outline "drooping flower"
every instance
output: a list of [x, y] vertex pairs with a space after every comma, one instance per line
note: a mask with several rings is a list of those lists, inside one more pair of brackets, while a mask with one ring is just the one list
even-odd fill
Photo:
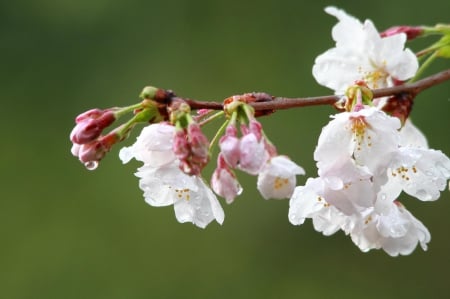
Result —
[[296, 175], [302, 175], [305, 173], [303, 169], [287, 157], [278, 155], [276, 148], [271, 142], [269, 142], [263, 132], [262, 125], [252, 116], [247, 124], [241, 124], [240, 128], [242, 135], [241, 139], [237, 137], [238, 132], [234, 123], [229, 125], [226, 129], [226, 133], [220, 140], [219, 145], [221, 150], [218, 161], [218, 165], [213, 175], [212, 182], [213, 190], [218, 194], [227, 198], [228, 203], [232, 202], [234, 199], [242, 190], [231, 169], [238, 169], [252, 175], [258, 175], [257, 187], [261, 194], [266, 199], [272, 198], [276, 199], [289, 198], [292, 194], [296, 184]]
[[252, 175], [257, 175], [261, 170], [269, 157], [268, 153], [265, 148], [264, 140], [260, 139], [258, 140], [257, 136], [252, 132], [251, 132], [241, 137], [239, 145], [239, 154], [240, 152], [238, 168]]
[[211, 179], [211, 186], [215, 193], [225, 198], [227, 203], [231, 203], [234, 201], [235, 197], [241, 194], [243, 190], [236, 177], [233, 171], [229, 167], [224, 158], [222, 154], [218, 155], [217, 167], [214, 172]]
[[301, 175], [306, 174], [302, 168], [285, 156], [276, 156], [269, 159], [264, 166], [258, 176], [257, 188], [265, 199], [273, 198], [278, 199], [290, 198], [296, 185], [296, 175]]
[[236, 127], [233, 123], [227, 126], [225, 135], [221, 137], [219, 145], [223, 159], [231, 168], [237, 168], [251, 175], [257, 175], [263, 167], [265, 163], [269, 158], [269, 153], [266, 147], [266, 142], [262, 135], [262, 126], [256, 120], [252, 119], [248, 126], [243, 124], [239, 127], [241, 127], [242, 138], [237, 137], [238, 132]]
[[392, 159], [388, 170], [389, 184], [397, 187], [398, 193], [402, 191], [423, 201], [430, 201], [437, 200], [440, 196], [440, 192], [444, 190], [447, 185], [447, 181], [450, 177], [450, 159], [440, 151], [429, 149], [409, 147], [400, 147]]
[[226, 129], [225, 134], [221, 138], [219, 143], [220, 151], [221, 155], [228, 165], [232, 168], [236, 168], [238, 165], [240, 157], [240, 141], [237, 135], [237, 130], [235, 126], [229, 125]]
[[328, 7], [324, 10], [335, 17], [340, 21], [333, 27], [332, 36], [336, 43], [336, 46], [317, 57], [313, 69], [313, 74], [318, 83], [334, 90], [336, 94], [344, 94], [348, 87], [358, 81], [364, 81], [371, 89], [394, 86], [395, 81], [404, 81], [414, 76], [418, 68], [418, 60], [412, 51], [404, 48], [407, 37], [403, 33], [385, 37], [381, 37], [371, 20], [367, 20], [363, 23], [341, 10], [334, 7]]
[[[347, 189], [343, 189], [339, 191], [334, 190], [328, 187], [326, 182], [320, 178], [309, 178], [304, 186], [300, 186], [296, 187], [290, 200], [289, 211], [289, 221], [294, 225], [302, 225], [306, 219], [312, 219], [313, 224], [316, 231], [321, 232], [327, 236], [331, 235], [346, 226], [351, 216], [361, 210], [357, 203], [358, 200], [372, 200], [372, 198], [365, 196], [350, 198], [346, 195]], [[341, 207], [347, 214], [330, 203], [326, 200], [334, 198], [338, 200], [333, 201], [339, 203]], [[352, 191], [355, 196], [357, 192]], [[357, 187], [355, 190], [359, 191]]]
[[144, 192], [145, 201], [152, 206], [161, 206], [174, 205], [175, 213], [176, 217], [179, 222], [191, 222], [199, 227], [204, 228], [214, 219], [221, 225], [224, 219], [224, 213], [222, 208], [216, 197], [200, 176], [196, 175], [188, 175], [180, 169], [180, 161], [176, 156], [173, 149], [175, 129], [173, 126], [162, 123], [152, 124], [144, 128], [137, 140], [132, 146], [124, 148], [120, 151], [119, 155], [124, 164], [134, 158], [145, 163], [141, 168], [139, 168], [136, 174], [140, 179], [139, 186]]
[[353, 226], [353, 229], [349, 231], [352, 241], [364, 252], [374, 249], [382, 249], [392, 256], [411, 254], [419, 243], [423, 250], [427, 250], [427, 244], [431, 238], [430, 234], [427, 228], [418, 220], [398, 201], [378, 200], [374, 208], [368, 210], [364, 216], [356, 220]]
[[[370, 189], [370, 181], [351, 186], [340, 190], [333, 190], [328, 187], [326, 182], [319, 178], [308, 180], [305, 186], [297, 187], [290, 201], [289, 218], [290, 222], [295, 225], [301, 225], [308, 218], [312, 219], [315, 229], [327, 236], [341, 230], [351, 237], [352, 241], [364, 252], [374, 249], [384, 249], [390, 256], [405, 255], [410, 254], [419, 243], [423, 249], [427, 250], [427, 244], [430, 240], [430, 235], [426, 227], [409, 212], [398, 202], [382, 193], [378, 195]], [[349, 209], [348, 202], [353, 202], [353, 206]], [[343, 204], [347, 202], [347, 207]], [[360, 205], [362, 203], [367, 206]]]
[[159, 167], [170, 163], [174, 161], [176, 157], [172, 149], [175, 129], [173, 126], [164, 123], [154, 124], [144, 127], [133, 146], [122, 148], [119, 153], [119, 157], [123, 163], [128, 163], [133, 158], [153, 167]]
[[137, 175], [140, 179], [139, 187], [144, 191], [145, 202], [153, 206], [161, 206], [174, 205], [175, 215], [180, 223], [190, 222], [201, 228], [205, 228], [211, 221], [215, 220], [221, 225], [224, 220], [224, 213], [217, 198], [210, 189], [200, 177], [187, 175], [181, 171], [176, 163], [172, 163], [158, 168], [151, 167], [145, 165], [138, 169]]

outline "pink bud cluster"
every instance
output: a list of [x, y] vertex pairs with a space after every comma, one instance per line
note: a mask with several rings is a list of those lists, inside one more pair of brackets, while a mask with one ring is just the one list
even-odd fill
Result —
[[176, 131], [173, 144], [173, 150], [176, 156], [180, 161], [179, 168], [185, 173], [191, 175], [199, 175], [209, 161], [209, 142], [208, 140], [201, 130], [200, 126], [196, 123], [192, 123], [188, 125], [187, 129], [181, 129]]
[[262, 127], [260, 123], [254, 119], [249, 121], [248, 126], [243, 124], [241, 126], [242, 138], [237, 138], [237, 131], [236, 127], [231, 125], [227, 127], [225, 135], [220, 140], [219, 145], [224, 159], [231, 168], [237, 168], [249, 174], [254, 175], [258, 174], [264, 164], [269, 158], [271, 153], [276, 154], [276, 150], [273, 146], [269, 147], [267, 141], [262, 135]]
[[116, 116], [112, 110], [91, 109], [77, 116], [75, 120], [76, 124], [71, 133], [70, 138], [73, 144], [71, 151], [74, 156], [75, 156], [90, 169], [95, 169], [98, 163], [111, 148], [114, 144], [118, 142], [119, 138], [116, 133], [112, 132], [104, 136], [101, 135], [102, 131], [116, 120]]
[[304, 170], [284, 156], [278, 156], [275, 146], [268, 141], [263, 134], [262, 126], [259, 122], [252, 118], [247, 125], [241, 124], [240, 129], [242, 136], [238, 138], [238, 131], [235, 125], [230, 125], [226, 128], [226, 132], [219, 142], [219, 146], [221, 151], [218, 156], [217, 166], [211, 179], [211, 186], [215, 192], [226, 199], [227, 203], [233, 202], [234, 198], [243, 191], [232, 169], [238, 169], [252, 175], [258, 175], [258, 189], [264, 198], [285, 198], [291, 195], [295, 186], [295, 175], [304, 173]]

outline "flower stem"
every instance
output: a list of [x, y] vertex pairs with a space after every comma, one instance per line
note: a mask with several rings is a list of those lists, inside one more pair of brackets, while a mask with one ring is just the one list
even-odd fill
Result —
[[412, 83], [418, 80], [423, 73], [431, 64], [435, 59], [437, 56], [437, 51], [435, 51], [423, 62], [416, 74], [410, 81], [409, 79], [409, 83]]
[[229, 119], [225, 121], [216, 133], [212, 140], [211, 141], [209, 147], [209, 155], [213, 154], [212, 153], [212, 150], [217, 142], [220, 135], [221, 136], [222, 136], [227, 126], [231, 121], [231, 119]]
[[142, 103], [138, 103], [130, 106], [118, 108], [118, 109], [115, 113], [116, 118], [119, 118], [126, 114], [127, 114], [134, 111], [134, 110], [142, 108]]
[[210, 122], [223, 115], [224, 113], [224, 111], [220, 111], [216, 113], [210, 116], [209, 116], [205, 119], [200, 122], [199, 125], [202, 126]]

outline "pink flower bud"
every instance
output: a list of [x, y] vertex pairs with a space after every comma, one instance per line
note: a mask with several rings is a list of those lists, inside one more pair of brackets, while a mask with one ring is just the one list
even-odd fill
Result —
[[76, 144], [73, 145], [71, 151], [73, 155], [78, 157], [81, 162], [88, 166], [89, 165], [94, 162], [95, 167], [99, 161], [102, 159], [115, 143], [119, 142], [119, 137], [115, 133], [111, 133], [89, 143], [83, 144], [82, 145]]
[[228, 167], [223, 157], [223, 155], [219, 154], [217, 163], [217, 167], [212, 176], [211, 181], [211, 186], [215, 193], [225, 198], [227, 203], [229, 204], [233, 202], [235, 197], [239, 195], [242, 191], [242, 188], [239, 183], [234, 174]]
[[193, 123], [188, 126], [188, 133], [189, 141], [193, 157], [193, 159], [197, 159], [202, 160], [208, 159], [209, 155], [209, 142], [208, 140], [201, 130], [200, 126], [195, 123]]
[[262, 137], [262, 125], [257, 120], [253, 119], [249, 121], [249, 131], [255, 135], [257, 137], [258, 141], [260, 141]]
[[239, 168], [248, 173], [252, 175], [258, 174], [264, 165], [267, 160], [269, 159], [269, 155], [265, 148], [265, 140], [258, 141], [256, 135], [251, 133], [242, 137], [239, 144], [240, 159], [239, 160]]
[[225, 135], [220, 138], [219, 145], [220, 149], [224, 159], [229, 166], [233, 168], [236, 168], [239, 162], [240, 156], [239, 139], [235, 136], [237, 136], [237, 129], [233, 126], [228, 126]]
[[190, 153], [189, 143], [188, 145], [187, 135], [184, 130], [180, 129], [182, 130], [176, 130], [173, 142], [173, 150], [177, 158], [181, 160], [186, 160]]
[[100, 117], [105, 111], [100, 109], [95, 108], [87, 111], [81, 114], [76, 117], [75, 122], [78, 123], [83, 121], [87, 119], [91, 119]]
[[94, 141], [94, 142], [86, 144], [81, 145], [78, 153], [78, 157], [81, 162], [85, 163], [93, 161], [97, 161], [101, 160], [104, 156], [106, 154], [107, 150], [103, 145], [103, 144], [97, 141]]
[[108, 111], [95, 118], [81, 117], [79, 121], [77, 117], [77, 124], [72, 131], [70, 135], [70, 138], [73, 143], [81, 144], [85, 144], [91, 142], [101, 135], [103, 130], [110, 125], [115, 121], [115, 116], [113, 112]]
[[208, 140], [201, 130], [199, 124], [193, 123], [188, 126], [187, 130], [180, 129], [176, 131], [173, 143], [173, 152], [180, 161], [179, 167], [184, 173], [191, 175], [199, 175], [201, 171], [209, 161], [209, 144]]
[[386, 37], [402, 33], [406, 34], [408, 40], [411, 40], [419, 36], [424, 32], [423, 28], [419, 27], [407, 26], [396, 26], [388, 29], [381, 33], [380, 34], [381, 37]]

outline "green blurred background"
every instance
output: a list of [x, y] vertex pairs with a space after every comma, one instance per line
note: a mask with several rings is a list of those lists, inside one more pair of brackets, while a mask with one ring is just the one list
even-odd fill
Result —
[[[361, 252], [342, 232], [327, 238], [315, 232], [310, 222], [300, 227], [293, 227], [287, 219], [288, 201], [265, 201], [255, 191], [255, 178], [241, 176], [245, 191], [232, 205], [223, 204], [227, 219], [222, 227], [213, 222], [205, 231], [176, 221], [172, 207], [154, 208], [144, 202], [134, 171], [139, 164], [121, 165], [115, 148], [103, 161], [97, 171], [89, 172], [70, 154], [69, 136], [76, 114], [94, 107], [123, 106], [137, 102], [142, 87], [148, 84], [175, 90], [179, 95], [202, 100], [220, 100], [230, 95], [260, 90], [279, 96], [308, 96], [329, 94], [328, 90], [316, 84], [310, 73], [314, 58], [333, 45], [330, 34], [336, 20], [322, 11], [326, 5], [333, 4], [362, 19], [371, 18], [380, 30], [398, 24], [429, 25], [449, 21], [450, 2], [441, 0], [380, 2], [374, 1], [175, 1], [41, 0], [37, 1], [2, 1], [0, 5], [1, 121], [2, 145], [1, 149], [0, 228], [0, 298], [319, 298], [448, 298], [450, 291], [450, 194], [446, 190], [439, 201], [429, 204], [406, 198], [403, 202], [432, 232], [432, 240], [427, 253], [418, 248], [411, 256], [392, 258], [382, 251]], [[306, 169], [309, 176], [317, 175], [312, 155], [320, 130], [334, 111], [331, 107], [311, 107], [281, 112], [260, 120], [281, 153], [289, 155]], [[427, 135], [431, 146], [450, 155], [449, 130], [450, 82], [426, 91], [417, 98], [413, 114], [414, 121]], [[450, 67], [449, 61], [441, 61], [430, 72]], [[410, 46], [417, 51], [424, 42], [416, 41]], [[136, 132], [126, 144], [132, 144]], [[299, 177], [302, 185], [307, 177]]]

